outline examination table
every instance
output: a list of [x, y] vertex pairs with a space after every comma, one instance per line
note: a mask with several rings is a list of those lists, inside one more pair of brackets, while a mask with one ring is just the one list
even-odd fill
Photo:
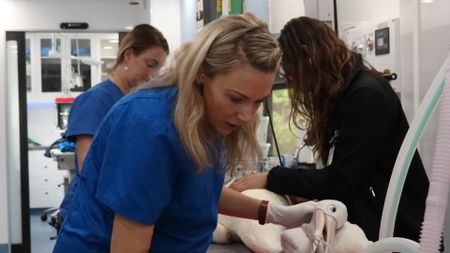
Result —
[[216, 244], [212, 243], [209, 247], [207, 251], [207, 253], [252, 253], [245, 245], [241, 243], [225, 244], [226, 245]]

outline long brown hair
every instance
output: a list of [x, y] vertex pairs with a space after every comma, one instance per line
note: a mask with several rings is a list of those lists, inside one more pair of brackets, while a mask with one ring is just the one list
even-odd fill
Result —
[[285, 25], [278, 40], [283, 53], [281, 64], [287, 76], [287, 81], [292, 105], [291, 118], [297, 128], [305, 128], [299, 123], [302, 119], [307, 121], [306, 132], [308, 141], [314, 145], [314, 150], [320, 159], [324, 160], [328, 154], [328, 137], [327, 130], [330, 125], [331, 118], [336, 102], [337, 97], [353, 69], [353, 54], [346, 45], [328, 25], [322, 21], [307, 17], [299, 17], [291, 20]]

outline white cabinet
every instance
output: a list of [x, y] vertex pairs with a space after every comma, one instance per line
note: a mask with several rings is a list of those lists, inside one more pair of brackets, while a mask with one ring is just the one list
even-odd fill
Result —
[[64, 178], [68, 176], [68, 171], [62, 170], [58, 170], [56, 161], [52, 158], [45, 157], [43, 148], [38, 150], [29, 150], [29, 177], [30, 199], [30, 208], [46, 208], [59, 206], [64, 196]]
[[54, 101], [54, 97], [75, 97], [83, 91], [108, 78], [107, 71], [107, 67], [111, 66], [115, 61], [118, 45], [118, 33], [74, 33], [56, 32], [54, 33], [26, 33], [26, 47], [27, 97], [28, 101]]
[[[68, 33], [64, 32], [44, 33], [26, 33], [26, 62], [27, 84], [27, 111], [28, 137], [33, 141], [39, 143], [41, 147], [46, 147], [59, 138], [61, 132], [56, 128], [57, 124], [55, 98], [62, 97], [75, 97], [88, 88], [107, 78], [108, 69], [114, 64], [118, 47], [118, 33]], [[58, 170], [56, 160], [44, 156], [44, 150], [29, 150], [29, 170], [30, 208], [42, 208], [59, 206], [64, 196], [64, 178], [68, 176], [68, 170]]]

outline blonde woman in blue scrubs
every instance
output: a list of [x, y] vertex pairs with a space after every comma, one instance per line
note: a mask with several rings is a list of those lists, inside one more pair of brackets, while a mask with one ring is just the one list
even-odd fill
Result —
[[245, 196], [228, 188], [222, 189], [225, 171], [236, 166], [244, 157], [257, 156], [260, 152], [255, 133], [257, 118], [255, 114], [261, 103], [270, 94], [281, 56], [280, 48], [265, 24], [250, 13], [239, 16], [229, 16], [214, 21], [203, 28], [195, 41], [182, 47], [176, 58], [175, 66], [154, 83], [120, 100], [107, 115], [95, 137], [84, 163], [79, 184], [74, 197], [74, 205], [62, 227], [53, 252], [57, 253], [84, 252], [155, 252], [168, 253], [205, 252], [212, 239], [212, 233], [216, 226], [218, 212], [258, 220], [262, 224], [268, 222], [291, 226], [298, 225], [300, 213], [296, 210], [296, 206], [282, 207]]

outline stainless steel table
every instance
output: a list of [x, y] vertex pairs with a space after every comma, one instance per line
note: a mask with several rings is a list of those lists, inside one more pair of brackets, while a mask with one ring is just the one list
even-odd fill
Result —
[[224, 245], [218, 244], [211, 244], [207, 251], [207, 253], [252, 253], [246, 246], [240, 243], [236, 243], [232, 244], [228, 244]]

